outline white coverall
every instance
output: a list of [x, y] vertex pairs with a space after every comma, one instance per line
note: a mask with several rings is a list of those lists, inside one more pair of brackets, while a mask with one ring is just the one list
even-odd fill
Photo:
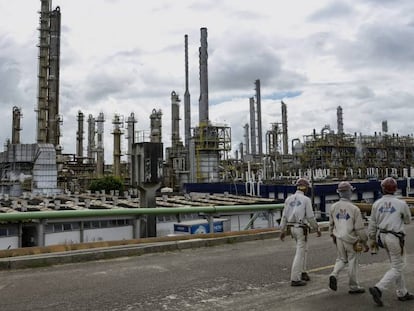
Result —
[[336, 240], [337, 257], [331, 276], [337, 278], [340, 271], [348, 264], [349, 287], [351, 291], [360, 289], [358, 278], [358, 263], [360, 254], [355, 251], [353, 246], [359, 239], [363, 244], [367, 244], [368, 237], [365, 231], [364, 225], [361, 214], [360, 209], [356, 206], [347, 198], [341, 198], [340, 200], [332, 205], [329, 214], [329, 230], [331, 235], [335, 236]]
[[[407, 204], [403, 201], [390, 194], [386, 194], [374, 203], [372, 207], [371, 216], [368, 229], [369, 238], [376, 241], [378, 235], [381, 240], [390, 260], [391, 268], [387, 271], [379, 282], [375, 286], [382, 291], [385, 290], [390, 283], [395, 283], [397, 296], [402, 297], [408, 293], [405, 283], [405, 279], [403, 274], [403, 270], [405, 266], [405, 252], [401, 247], [399, 238], [390, 232], [399, 233], [405, 233], [404, 224], [410, 224], [411, 213]], [[387, 231], [390, 233], [381, 233], [381, 231]]]
[[310, 226], [312, 229], [319, 230], [312, 208], [311, 200], [305, 196], [303, 192], [298, 189], [294, 194], [288, 197], [285, 201], [280, 226], [281, 231], [284, 232], [289, 225], [291, 231], [291, 235], [294, 239], [296, 243], [296, 251], [292, 265], [291, 272], [291, 281], [300, 281], [302, 273], [306, 272], [307, 260], [307, 235], [304, 231]]

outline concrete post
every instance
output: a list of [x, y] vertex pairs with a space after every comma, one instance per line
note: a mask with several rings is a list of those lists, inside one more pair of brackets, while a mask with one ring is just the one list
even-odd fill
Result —
[[[138, 186], [140, 193], [140, 208], [156, 208], [156, 190], [160, 187], [160, 183], [143, 183]], [[156, 215], [147, 215], [146, 222], [142, 219], [141, 224], [141, 237], [157, 237], [156, 219]]]

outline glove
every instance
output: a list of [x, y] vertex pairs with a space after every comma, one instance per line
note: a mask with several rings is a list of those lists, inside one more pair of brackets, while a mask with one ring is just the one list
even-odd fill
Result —
[[319, 228], [316, 233], [317, 235], [317, 237], [321, 237], [322, 233], [321, 235], [321, 232]]
[[370, 249], [370, 248], [367, 243], [364, 243], [364, 251], [365, 253], [369, 251]]
[[336, 236], [333, 234], [331, 234], [331, 238], [332, 238], [334, 244], [336, 245], [337, 244], [336, 240]]
[[283, 242], [286, 236], [286, 233], [284, 231], [280, 233], [280, 238]]
[[358, 253], [363, 251], [364, 250], [364, 246], [362, 242], [358, 240], [359, 241], [357, 241], [353, 244], [353, 248], [355, 252], [359, 252]]

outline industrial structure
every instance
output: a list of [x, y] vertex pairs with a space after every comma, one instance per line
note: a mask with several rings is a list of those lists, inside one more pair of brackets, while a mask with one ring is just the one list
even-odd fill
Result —
[[[244, 139], [231, 157], [230, 153], [232, 144], [230, 127], [225, 124], [213, 124], [209, 117], [208, 50], [207, 28], [203, 27], [200, 31], [199, 64], [199, 78], [200, 88], [197, 123], [191, 120], [190, 84], [188, 70], [188, 35], [184, 35], [184, 59], [185, 75], [184, 98], [184, 137], [180, 136], [180, 97], [177, 91], [171, 91], [171, 144], [164, 152], [155, 146], [157, 158], [162, 154], [162, 166], [157, 161], [157, 176], [161, 179], [160, 186], [178, 192], [184, 190], [187, 183], [245, 183], [250, 195], [261, 195], [254, 186], [258, 184], [289, 183], [299, 176], [306, 176], [314, 180], [382, 178], [386, 176], [413, 177], [414, 141], [413, 135], [405, 136], [389, 134], [386, 120], [382, 124], [382, 131], [372, 135], [350, 134], [344, 133], [343, 107], [337, 107], [337, 132], [327, 124], [319, 131], [315, 130], [302, 138], [292, 138], [289, 144], [287, 104], [281, 100], [281, 120], [274, 120], [267, 129], [262, 123], [261, 79], [254, 80], [255, 95], [248, 99], [250, 122], [243, 125]], [[14, 106], [11, 141], [6, 142], [4, 152], [0, 153], [0, 188], [2, 193], [17, 195], [25, 191], [42, 194], [54, 194], [66, 191], [79, 192], [86, 191], [92, 180], [109, 175], [122, 179], [127, 187], [139, 186], [137, 171], [138, 152], [151, 153], [139, 143], [162, 144], [162, 110], [154, 108], [151, 113], [149, 135], [138, 136], [137, 121], [133, 112], [125, 120], [123, 115], [113, 115], [113, 165], [104, 164], [104, 131], [105, 117], [102, 112], [97, 116], [89, 115], [87, 121], [87, 135], [84, 128], [85, 117], [82, 111], [77, 112], [76, 154], [65, 154], [60, 143], [62, 118], [59, 107], [59, 79], [60, 63], [61, 11], [59, 7], [52, 10], [51, 0], [40, 0], [39, 59], [36, 144], [21, 144], [20, 138], [22, 110]], [[127, 152], [123, 155], [122, 148], [123, 136], [127, 141]], [[86, 149], [83, 143], [87, 136]], [[126, 122], [126, 136], [123, 129]]]
[[[410, 196], [414, 185], [414, 137], [388, 133], [387, 120], [382, 121], [382, 131], [371, 135], [344, 132], [343, 107], [337, 106], [337, 131], [326, 125], [301, 139], [288, 137], [288, 105], [281, 100], [281, 120], [274, 120], [267, 129], [262, 123], [261, 79], [254, 80], [255, 94], [246, 100], [249, 110], [249, 122], [243, 125], [244, 136], [233, 156], [229, 155], [232, 145], [231, 128], [225, 124], [212, 124], [209, 115], [208, 52], [207, 27], [200, 28], [199, 67], [200, 92], [198, 106], [198, 123], [192, 121], [188, 65], [188, 35], [184, 36], [185, 83], [184, 96], [184, 140], [180, 134], [180, 97], [177, 91], [171, 91], [171, 145], [166, 147], [164, 154], [162, 119], [165, 112], [155, 108], [151, 110], [149, 131], [137, 131], [137, 120], [133, 111], [127, 118], [116, 113], [112, 118], [113, 152], [113, 164], [106, 164], [104, 138], [106, 117], [102, 111], [96, 116], [90, 114], [87, 119], [87, 130], [85, 135], [85, 114], [80, 110], [77, 115], [76, 150], [75, 154], [65, 154], [60, 144], [62, 117], [59, 112], [60, 29], [61, 11], [59, 7], [52, 10], [51, 0], [40, 0], [39, 60], [36, 143], [22, 144], [20, 140], [22, 110], [14, 105], [12, 109], [12, 134], [0, 155], [0, 213], [24, 214], [27, 210], [58, 213], [62, 210], [86, 210], [88, 216], [77, 219], [60, 219], [34, 218], [27, 222], [16, 219], [0, 223], [0, 248], [15, 248], [25, 246], [63, 244], [157, 236], [158, 217], [151, 213], [144, 216], [144, 211], [136, 209], [129, 216], [114, 215], [122, 209], [189, 206], [253, 204], [261, 200], [274, 203], [280, 202], [296, 189], [291, 182], [304, 175], [313, 181], [312, 203], [319, 218], [325, 218], [330, 204], [337, 200], [336, 183], [340, 180], [352, 180], [356, 190], [351, 198], [355, 201], [373, 202], [380, 196], [380, 179], [389, 176], [396, 176], [402, 196]], [[125, 190], [123, 194], [114, 190], [92, 193], [89, 189], [92, 182], [110, 176], [122, 180]], [[111, 210], [111, 214], [94, 213], [93, 209]], [[123, 136], [126, 140], [126, 154], [122, 152]], [[256, 215], [247, 222], [253, 225]], [[209, 223], [214, 223], [210, 214]], [[207, 193], [200, 197], [201, 192]]]

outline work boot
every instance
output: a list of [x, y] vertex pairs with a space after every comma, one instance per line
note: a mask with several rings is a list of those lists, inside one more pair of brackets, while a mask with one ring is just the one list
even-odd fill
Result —
[[297, 281], [291, 281], [291, 286], [305, 286], [307, 283], [305, 281], [301, 280]]
[[381, 299], [382, 294], [380, 290], [375, 286], [376, 287], [373, 287], [369, 288], [369, 291], [371, 294], [375, 303], [379, 306], [383, 306], [383, 303]]
[[329, 278], [329, 288], [334, 291], [337, 291], [337, 280], [335, 276], [331, 275]]
[[414, 295], [407, 292], [407, 294], [401, 297], [398, 297], [399, 302], [400, 301], [403, 301], [414, 300]]
[[301, 275], [301, 280], [304, 281], [310, 281], [310, 279], [309, 275], [305, 272], [304, 271]]

